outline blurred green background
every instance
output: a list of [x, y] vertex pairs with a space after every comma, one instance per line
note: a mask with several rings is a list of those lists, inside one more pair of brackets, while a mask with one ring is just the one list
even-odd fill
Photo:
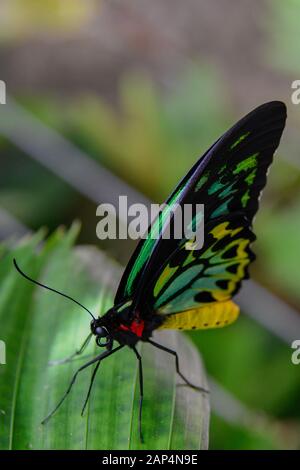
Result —
[[[287, 127], [273, 165], [255, 224], [258, 240], [254, 247], [258, 258], [251, 271], [253, 278], [273, 294], [274, 310], [277, 298], [282, 300], [282, 314], [276, 317], [277, 331], [288, 329], [299, 340], [300, 276], [300, 164], [299, 147], [300, 107], [291, 103], [291, 82], [300, 78], [299, 53], [300, 1], [296, 0], [201, 1], [197, 0], [132, 1], [60, 0], [2, 0], [0, 8], [0, 79], [5, 81], [8, 95], [6, 105], [0, 105], [0, 238], [18, 236], [26, 228], [34, 231], [44, 225], [50, 232], [61, 224], [69, 226], [75, 218], [82, 220], [82, 231], [78, 243], [92, 243], [108, 250], [123, 263], [127, 261], [133, 247], [118, 241], [101, 244], [96, 237], [96, 203], [83, 188], [89, 188], [89, 174], [81, 170], [91, 158], [99, 167], [99, 203], [112, 201], [118, 191], [112, 182], [109, 191], [101, 192], [101, 172], [104, 167], [155, 202], [162, 202], [200, 154], [234, 122], [257, 105], [272, 99], [284, 100], [288, 108]], [[272, 326], [264, 324], [265, 308], [272, 314], [272, 304], [262, 301], [255, 313], [260, 322], [249, 316], [253, 300], [250, 295], [243, 298], [241, 319], [229, 329], [190, 334], [200, 349], [213, 382], [210, 447], [220, 449], [300, 448], [300, 368], [291, 363], [291, 349], [289, 339], [273, 333]], [[82, 151], [80, 168], [65, 159], [66, 141]], [[46, 126], [44, 138], [36, 151], [36, 141], [40, 139], [40, 123]], [[285, 316], [285, 308], [295, 314]], [[67, 139], [56, 143], [57, 136]]]

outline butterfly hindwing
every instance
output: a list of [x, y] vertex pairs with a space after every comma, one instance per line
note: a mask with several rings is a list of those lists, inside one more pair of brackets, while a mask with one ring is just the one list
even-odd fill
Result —
[[165, 315], [163, 322], [159, 328], [164, 329], [190, 330], [201, 329], [220, 328], [227, 326], [234, 322], [238, 318], [239, 312], [239, 307], [231, 300], [228, 301], [216, 302], [192, 309], [183, 312]]
[[248, 277], [248, 265], [255, 258], [249, 246], [255, 237], [247, 226], [245, 218], [241, 215], [233, 216], [222, 217], [207, 225], [205, 232], [205, 243], [202, 249], [187, 251], [184, 246], [178, 249], [171, 257], [155, 281], [152, 292], [149, 291], [147, 302], [154, 305], [155, 310], [162, 314], [175, 313], [202, 306], [209, 303], [230, 300], [240, 287], [241, 280]]

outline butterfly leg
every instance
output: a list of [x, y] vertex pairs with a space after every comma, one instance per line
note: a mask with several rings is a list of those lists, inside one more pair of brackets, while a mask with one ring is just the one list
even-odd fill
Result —
[[101, 360], [99, 360], [95, 367], [95, 368], [92, 375], [89, 387], [85, 401], [81, 412], [81, 416], [83, 416], [84, 412], [88, 402], [91, 392], [95, 378], [97, 372], [101, 362]]
[[[83, 415], [89, 399], [93, 385], [97, 372], [101, 362], [101, 360], [99, 360], [95, 367], [95, 368], [92, 375], [89, 387], [85, 401], [81, 412], [81, 416], [83, 416]], [[112, 349], [113, 343], [111, 343], [111, 344], [109, 347], [109, 351]]]
[[139, 366], [139, 379], [140, 391], [139, 410], [139, 432], [140, 440], [143, 444], [142, 427], [142, 415], [143, 395], [144, 395], [143, 388], [143, 376], [142, 359], [141, 355], [140, 355], [135, 346], [133, 346], [133, 349], [138, 360]]
[[83, 370], [93, 364], [100, 361], [105, 358], [111, 355], [122, 348], [125, 345], [121, 345], [113, 349], [105, 352], [99, 355], [82, 366], [76, 371], [65, 393], [59, 402], [56, 406], [51, 413], [50, 412], [42, 422], [42, 424], [45, 424], [54, 414], [59, 408], [62, 404], [70, 392], [76, 380], [78, 374]]
[[157, 343], [149, 339], [148, 338], [148, 342], [159, 349], [160, 349], [174, 356], [175, 358], [176, 371], [178, 374], [188, 386], [202, 392], [209, 393], [209, 391], [201, 387], [197, 386], [193, 384], [184, 376], [180, 370], [179, 365], [179, 358], [177, 352], [164, 346]]
[[51, 361], [50, 360], [49, 365], [57, 365], [66, 363], [70, 362], [77, 356], [81, 355], [84, 351], [88, 345], [93, 335], [91, 332], [84, 341], [80, 348], [73, 353], [73, 354], [66, 358], [59, 360]]

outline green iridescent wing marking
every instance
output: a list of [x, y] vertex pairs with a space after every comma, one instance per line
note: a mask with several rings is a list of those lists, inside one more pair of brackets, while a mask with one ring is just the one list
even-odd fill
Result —
[[[167, 201], [171, 211], [174, 204], [182, 205], [187, 204], [205, 204], [204, 223], [208, 229], [214, 230], [219, 221], [233, 225], [239, 219], [242, 238], [236, 233], [237, 239], [245, 240], [240, 242], [247, 254], [247, 265], [253, 258], [248, 245], [253, 239], [251, 228], [253, 217], [257, 211], [260, 192], [265, 185], [267, 170], [272, 161], [273, 155], [279, 143], [286, 119], [286, 109], [284, 103], [272, 102], [263, 105], [251, 112], [220, 138], [196, 163], [180, 183]], [[163, 300], [157, 286], [158, 279], [165, 280], [174, 292], [180, 292], [181, 306], [190, 305], [193, 297], [189, 289], [189, 279], [197, 283], [197, 289], [206, 292], [206, 301], [202, 295], [201, 303], [217, 300], [218, 295], [226, 292], [229, 297], [237, 291], [241, 279], [247, 276], [246, 268], [235, 281], [235, 287], [221, 288], [221, 281], [217, 284], [210, 269], [217, 269], [216, 265], [208, 266], [207, 259], [214, 259], [208, 257], [204, 263], [200, 253], [204, 256], [208, 253], [211, 236], [206, 230], [205, 244], [202, 250], [194, 251], [184, 249], [186, 244], [191, 241], [184, 239], [179, 240], [173, 239], [165, 240], [162, 236], [167, 225], [163, 223], [156, 222], [152, 228], [159, 236], [156, 241], [149, 237], [141, 241], [127, 266], [117, 292], [115, 303], [120, 303], [131, 298], [134, 306], [142, 310], [146, 303], [150, 309], [161, 308], [171, 303], [168, 299]], [[216, 245], [221, 251], [225, 249], [223, 244], [228, 241], [228, 235]], [[229, 266], [220, 262], [219, 270], [224, 269], [224, 276], [227, 277]], [[180, 264], [174, 261], [180, 254], [182, 258]], [[185, 268], [190, 264], [189, 271]], [[189, 261], [194, 258], [193, 264]], [[167, 214], [168, 208], [162, 218]], [[207, 275], [203, 274], [205, 268]]]
[[179, 198], [181, 193], [184, 188], [180, 187], [170, 199], [167, 206], [163, 210], [160, 215], [153, 223], [149, 230], [149, 235], [145, 240], [140, 246], [139, 256], [134, 261], [127, 278], [125, 289], [124, 297], [129, 297], [133, 294], [134, 283], [137, 277], [140, 273], [142, 269], [154, 248], [160, 233], [162, 232], [164, 228], [166, 223], [168, 222], [170, 213], [173, 205]]
[[119, 304], [132, 297], [137, 287], [138, 281], [141, 277], [149, 260], [154, 252], [156, 247], [160, 241], [162, 232], [166, 229], [171, 217], [172, 210], [176, 204], [180, 204], [182, 197], [182, 195], [186, 189], [185, 181], [182, 181], [167, 200], [164, 207], [159, 216], [155, 220], [148, 230], [148, 236], [140, 242], [129, 262], [122, 277], [115, 299], [115, 304]]

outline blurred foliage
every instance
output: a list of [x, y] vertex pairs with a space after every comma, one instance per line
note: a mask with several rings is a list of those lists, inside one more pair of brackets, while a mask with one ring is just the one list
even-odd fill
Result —
[[[300, 403], [296, 398], [300, 392], [300, 375], [297, 371], [297, 367], [291, 363], [291, 349], [260, 326], [244, 315], [231, 327], [222, 331], [212, 330], [203, 332], [189, 333], [193, 340], [201, 349], [208, 372], [217, 379], [241, 401], [254, 409], [259, 409], [272, 416], [300, 419]], [[223, 360], [220, 365], [220, 356]]]
[[70, 1], [62, 0], [1, 0], [0, 38], [3, 40], [19, 40], [25, 37], [35, 35], [39, 33], [64, 32], [79, 26], [85, 21], [91, 13], [94, 4], [94, 0], [74, 0]]
[[258, 216], [255, 225], [258, 236], [258, 245], [260, 257], [259, 256], [255, 271], [260, 280], [272, 290], [276, 291], [282, 296], [292, 301], [300, 306], [300, 300], [299, 283], [300, 277], [299, 273], [300, 257], [299, 243], [300, 223], [299, 215], [300, 205], [300, 195], [290, 205], [283, 210], [276, 210], [276, 213], [270, 210], [265, 209], [263, 213]]
[[0, 176], [0, 185], [1, 205], [8, 208], [16, 217], [32, 228], [38, 228], [42, 225], [52, 228], [56, 226], [60, 223], [62, 214], [69, 211], [76, 200], [76, 195], [74, 201], [74, 191], [65, 183], [40, 166], [36, 164], [19, 150], [9, 143], [2, 140], [0, 143], [0, 156], [4, 157], [8, 154], [10, 158], [3, 158], [2, 168], [2, 172]]
[[213, 414], [211, 421], [211, 433], [212, 439], [210, 443], [210, 449], [215, 449], [234, 450], [238, 449], [249, 450], [275, 450], [283, 447], [272, 431], [269, 429], [267, 433], [264, 429], [257, 430], [257, 429], [236, 424], [229, 423], [221, 419], [221, 418]]
[[218, 82], [215, 73], [209, 69], [193, 66], [169, 93], [162, 96], [147, 77], [139, 74], [130, 74], [121, 81], [117, 106], [113, 106], [101, 98], [94, 95], [83, 95], [61, 103], [56, 97], [44, 98], [33, 97], [21, 100], [25, 105], [47, 124], [58, 129], [85, 151], [153, 199], [160, 200], [167, 195], [182, 176], [192, 165], [197, 157], [219, 136], [230, 123], [225, 91]]
[[264, 20], [266, 23], [270, 39], [268, 42], [268, 46], [266, 49], [265, 59], [273, 66], [277, 67], [280, 71], [285, 70], [294, 74], [300, 71], [300, 67], [298, 58], [299, 44], [299, 21], [300, 19], [299, 0], [287, 0], [283, 2], [279, 0], [268, 0], [270, 14], [269, 18]]
[[[222, 91], [217, 85], [216, 77], [209, 70], [193, 68], [167, 96], [161, 97], [150, 81], [140, 76], [128, 76], [121, 83], [119, 98], [119, 109], [117, 110], [94, 97], [89, 97], [81, 104], [74, 103], [71, 111], [74, 121], [75, 134], [100, 151], [101, 160], [107, 165], [153, 199], [160, 200], [165, 197], [181, 177], [192, 165], [197, 157], [218, 135], [226, 125], [228, 117], [226, 110]], [[82, 110], [79, 114], [76, 108]]]
[[[300, 391], [300, 375], [297, 371], [297, 367], [291, 363], [291, 349], [259, 325], [244, 315], [240, 319], [228, 329], [199, 332], [191, 332], [189, 335], [198, 346], [201, 351], [208, 373], [247, 407], [252, 418], [250, 423], [226, 423], [221, 418], [213, 417], [210, 444], [211, 448], [271, 449], [300, 448], [300, 404], [298, 399]], [[269, 420], [273, 416], [273, 422]]]

